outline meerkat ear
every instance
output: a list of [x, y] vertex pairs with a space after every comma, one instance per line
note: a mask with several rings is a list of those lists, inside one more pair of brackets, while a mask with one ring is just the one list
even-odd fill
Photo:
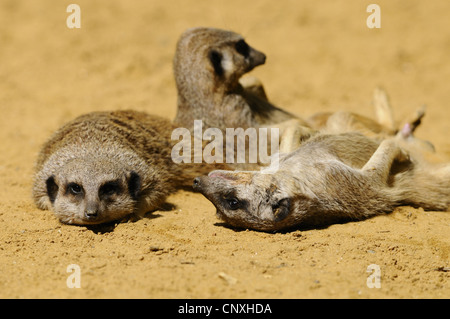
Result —
[[46, 187], [47, 193], [49, 197], [50, 202], [53, 204], [56, 198], [57, 193], [59, 188], [55, 181], [54, 177], [52, 174], [46, 181]]
[[215, 72], [218, 76], [222, 76], [224, 72], [221, 62], [222, 62], [222, 54], [217, 51], [213, 49], [212, 51], [211, 49], [208, 55], [208, 56], [213, 66]]
[[280, 221], [287, 217], [289, 213], [290, 209], [290, 204], [291, 200], [288, 198], [284, 198], [272, 206], [274, 218], [275, 221]]
[[132, 171], [130, 174], [128, 181], [128, 190], [131, 196], [134, 200], [137, 200], [140, 190], [141, 186], [141, 178], [136, 172]]

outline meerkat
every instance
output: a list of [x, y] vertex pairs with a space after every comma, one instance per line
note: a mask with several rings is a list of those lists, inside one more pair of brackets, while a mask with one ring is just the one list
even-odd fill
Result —
[[174, 121], [177, 125], [192, 129], [193, 121], [199, 119], [203, 120], [204, 127], [210, 127], [222, 129], [238, 127], [244, 128], [265, 126], [293, 119], [295, 116], [275, 106], [268, 101], [262, 85], [255, 79], [249, 82], [240, 81], [241, 77], [256, 67], [265, 63], [266, 58], [265, 54], [248, 45], [244, 38], [235, 32], [213, 28], [196, 27], [186, 30], [180, 37], [177, 43], [173, 64], [174, 73], [178, 95], [178, 109]]
[[376, 115], [376, 120], [361, 115], [343, 111], [319, 113], [305, 119], [284, 110], [270, 103], [262, 84], [259, 80], [253, 77], [242, 77], [255, 68], [265, 63], [266, 59], [265, 54], [248, 45], [243, 36], [231, 31], [214, 28], [197, 27], [186, 30], [180, 37], [177, 43], [173, 64], [174, 75], [178, 94], [177, 111], [174, 123], [179, 126], [193, 130], [194, 120], [202, 120], [204, 129], [211, 128], [217, 128], [223, 131], [227, 128], [247, 128], [274, 127], [280, 129], [280, 136], [285, 135], [285, 131], [297, 131], [299, 144], [320, 131], [335, 134], [356, 131], [380, 140], [385, 137], [395, 135], [398, 131], [385, 91], [377, 88], [374, 93], [374, 103]]
[[322, 134], [313, 137], [296, 150], [280, 158], [278, 169], [270, 171], [270, 167], [257, 171], [234, 171], [215, 170], [204, 176], [195, 178], [193, 187], [214, 204], [217, 210], [217, 216], [231, 226], [266, 231], [275, 231], [292, 228], [312, 227], [340, 222], [363, 219], [392, 211], [396, 206], [405, 205], [420, 206], [427, 210], [447, 210], [450, 204], [450, 164], [444, 164], [431, 166], [421, 161], [420, 155], [415, 155], [415, 143], [406, 137], [412, 133], [407, 127], [401, 134], [384, 140], [379, 143], [358, 133], [350, 133], [326, 135]]
[[52, 210], [62, 223], [84, 225], [97, 224], [120, 220], [126, 217], [139, 219], [147, 212], [157, 209], [162, 205], [169, 194], [184, 186], [191, 185], [197, 171], [208, 172], [207, 167], [201, 166], [175, 164], [171, 157], [172, 142], [170, 138], [173, 128], [171, 121], [160, 117], [134, 111], [115, 111], [111, 112], [95, 112], [83, 115], [66, 124], [56, 131], [44, 145], [38, 156], [33, 189], [33, 197], [36, 204], [40, 209]]

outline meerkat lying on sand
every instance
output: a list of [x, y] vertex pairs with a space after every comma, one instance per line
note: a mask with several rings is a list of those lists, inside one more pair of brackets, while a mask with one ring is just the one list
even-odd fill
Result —
[[113, 112], [95, 112], [83, 115], [68, 123], [55, 132], [43, 147], [38, 157], [33, 190], [33, 197], [38, 208], [53, 210], [56, 216], [64, 223], [81, 225], [96, 224], [119, 220], [129, 216], [138, 218], [148, 212], [159, 208], [169, 194], [179, 187], [190, 185], [199, 171], [207, 172], [211, 170], [208, 166], [194, 165], [178, 165], [173, 162], [171, 156], [172, 143], [170, 137], [174, 127], [169, 120], [135, 111], [117, 111]]
[[269, 167], [259, 171], [229, 171], [217, 170], [194, 180], [194, 189], [200, 192], [215, 205], [218, 217], [233, 226], [265, 231], [275, 231], [295, 227], [311, 227], [353, 220], [359, 220], [391, 211], [397, 206], [402, 205], [420, 206], [427, 210], [447, 210], [450, 204], [450, 163], [432, 167], [421, 161], [420, 154], [415, 155], [415, 142], [407, 137], [413, 132], [406, 129], [396, 137], [390, 138], [378, 143], [358, 133], [348, 133], [333, 135], [318, 135], [313, 137], [296, 150], [281, 157], [277, 171], [271, 171]]

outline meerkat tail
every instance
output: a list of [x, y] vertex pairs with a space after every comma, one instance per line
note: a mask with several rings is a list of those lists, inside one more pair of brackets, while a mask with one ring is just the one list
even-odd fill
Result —
[[435, 165], [423, 167], [418, 167], [397, 175], [393, 183], [395, 191], [398, 201], [404, 204], [411, 205], [424, 208], [425, 210], [448, 211], [450, 207], [450, 164]]

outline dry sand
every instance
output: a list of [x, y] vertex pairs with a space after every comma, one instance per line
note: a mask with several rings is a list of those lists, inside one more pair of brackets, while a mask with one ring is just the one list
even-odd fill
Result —
[[[433, 141], [440, 154], [449, 159], [450, 2], [446, 0], [420, 1], [377, 1], [381, 8], [381, 29], [369, 29], [366, 25], [368, 1], [285, 1], [253, 0], [139, 1], [77, 1], [81, 8], [81, 29], [67, 29], [66, 22], [68, 1], [29, 1], [1, 0], [0, 5], [0, 179], [0, 298], [449, 298], [450, 216], [448, 212], [427, 212], [403, 206], [390, 214], [359, 222], [335, 225], [322, 229], [272, 234], [228, 228], [216, 218], [214, 207], [200, 195], [185, 191], [174, 194], [168, 200], [175, 208], [154, 212], [138, 222], [119, 224], [115, 227], [95, 229], [60, 224], [51, 212], [38, 210], [31, 200], [33, 167], [40, 147], [53, 131], [67, 121], [83, 113], [97, 110], [134, 109], [174, 118], [176, 108], [176, 94], [171, 65], [175, 44], [181, 32], [192, 26], [211, 26], [234, 30], [244, 35], [250, 44], [268, 55], [267, 63], [251, 72], [263, 81], [270, 99], [277, 105], [305, 117], [322, 110], [347, 110], [373, 116], [371, 101], [373, 89], [380, 84], [389, 92], [398, 120], [402, 119], [424, 103], [428, 105], [428, 113], [416, 136]], [[81, 289], [69, 289], [66, 284], [69, 264], [78, 264], [81, 270]], [[381, 271], [381, 288], [367, 288], [367, 266], [377, 264]]]

